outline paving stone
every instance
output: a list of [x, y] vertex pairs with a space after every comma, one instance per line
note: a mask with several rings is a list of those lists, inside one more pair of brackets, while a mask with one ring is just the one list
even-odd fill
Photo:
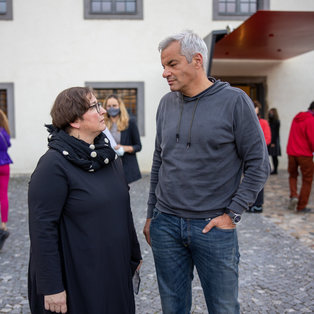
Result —
[[[263, 214], [244, 214], [243, 222], [238, 228], [239, 243], [241, 256], [239, 268], [239, 299], [242, 313], [314, 313], [314, 272], [313, 268], [314, 252], [314, 214], [296, 214], [287, 210], [288, 198], [288, 178], [285, 171], [281, 171], [278, 176], [271, 176], [265, 187], [265, 201]], [[10, 181], [9, 190], [10, 211], [8, 224], [11, 234], [0, 253], [0, 313], [10, 313], [29, 314], [27, 295], [27, 273], [29, 249], [27, 201], [27, 189], [29, 176], [13, 176]], [[144, 314], [162, 313], [161, 308], [157, 281], [151, 249], [146, 242], [142, 233], [146, 218], [146, 205], [149, 187], [149, 176], [144, 174], [142, 179], [130, 185], [131, 205], [144, 261], [141, 271], [142, 280], [139, 294], [135, 297], [137, 313]], [[207, 313], [205, 301], [196, 271], [193, 283], [193, 300], [191, 313]], [[313, 207], [313, 191], [309, 207]]]

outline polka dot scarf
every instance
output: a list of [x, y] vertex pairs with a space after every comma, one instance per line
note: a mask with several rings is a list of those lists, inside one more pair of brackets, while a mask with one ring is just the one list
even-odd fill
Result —
[[46, 125], [48, 132], [50, 133], [48, 137], [48, 147], [56, 150], [61, 153], [64, 157], [72, 163], [86, 171], [93, 172], [107, 165], [118, 157], [111, 147], [108, 138], [101, 132], [95, 139], [93, 144], [89, 144], [85, 142], [70, 135], [64, 131], [56, 128], [52, 125]]

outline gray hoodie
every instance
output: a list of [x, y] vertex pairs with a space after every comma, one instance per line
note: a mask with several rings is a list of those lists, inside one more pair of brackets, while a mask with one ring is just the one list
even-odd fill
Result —
[[259, 192], [264, 186], [270, 171], [269, 159], [264, 137], [251, 99], [241, 90], [232, 87], [227, 83], [214, 80], [214, 84], [203, 92], [193, 97], [187, 97], [178, 92], [170, 92], [161, 99], [156, 118], [157, 130], [151, 175], [151, 183], [148, 204], [147, 218], [151, 218], [154, 207], [163, 212], [185, 218], [211, 218], [221, 214], [228, 209], [240, 214], [246, 209], [253, 204]]

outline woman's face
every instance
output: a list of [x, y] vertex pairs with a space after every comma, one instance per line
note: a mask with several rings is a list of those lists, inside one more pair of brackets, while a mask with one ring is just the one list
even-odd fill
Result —
[[119, 104], [117, 99], [113, 98], [109, 98], [107, 101], [106, 106], [106, 110], [110, 108], [114, 108], [117, 109], [119, 108]]
[[106, 105], [106, 109], [108, 116], [110, 116], [111, 119], [117, 119], [120, 113], [120, 108], [118, 100], [113, 97], [108, 99]]
[[89, 108], [84, 114], [81, 119], [79, 119], [80, 128], [80, 132], [81, 132], [87, 135], [95, 135], [95, 137], [103, 131], [106, 127], [104, 120], [104, 115], [106, 111], [101, 105], [97, 105], [98, 103], [97, 99], [96, 98], [93, 94], [89, 97], [90, 103]]

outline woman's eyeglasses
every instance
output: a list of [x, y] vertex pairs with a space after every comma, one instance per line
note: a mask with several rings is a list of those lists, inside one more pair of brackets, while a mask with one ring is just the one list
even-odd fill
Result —
[[99, 102], [98, 102], [95, 104], [88, 107], [90, 108], [88, 109], [95, 108], [99, 115], [101, 112], [100, 113], [102, 106], [103, 105]]

